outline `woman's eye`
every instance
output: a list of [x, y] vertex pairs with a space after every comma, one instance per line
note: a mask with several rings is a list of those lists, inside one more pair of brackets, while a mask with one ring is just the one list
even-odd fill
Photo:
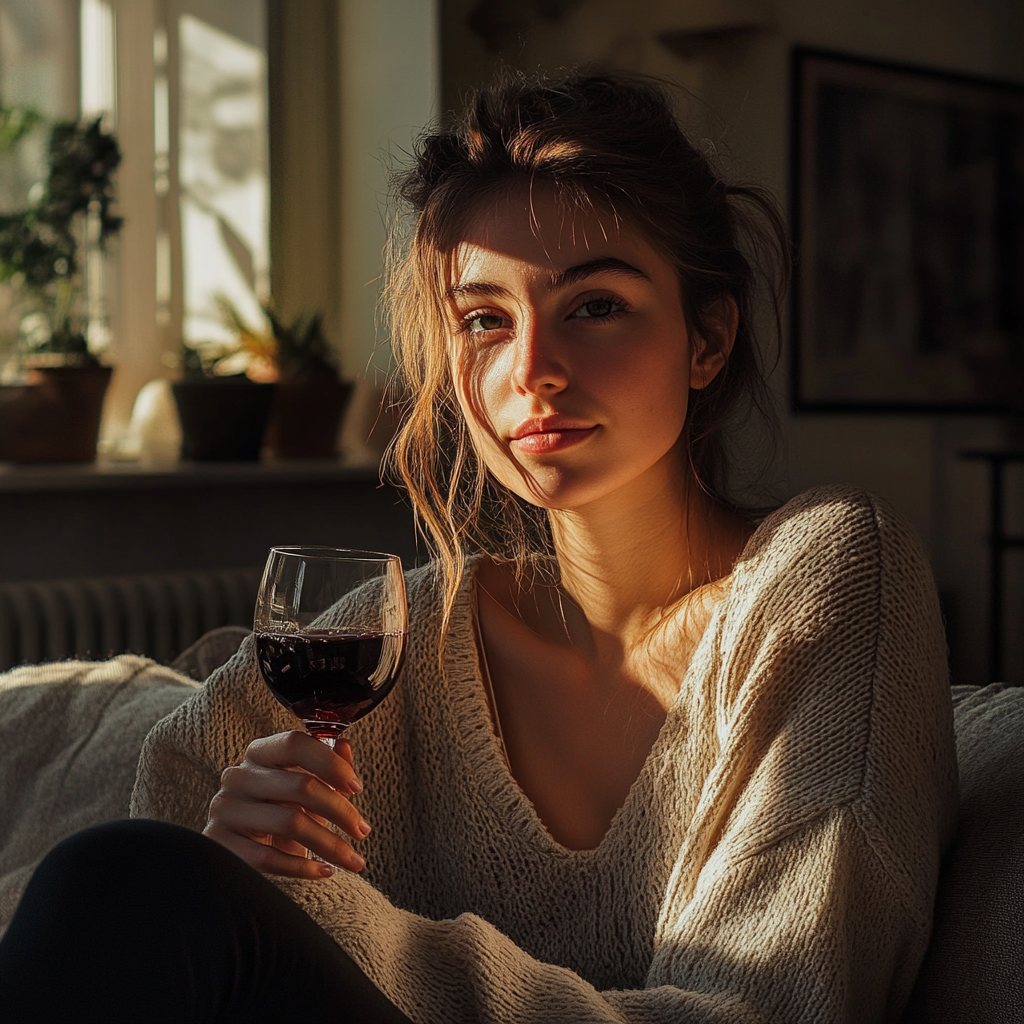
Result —
[[495, 314], [480, 314], [469, 318], [466, 322], [467, 328], [470, 334], [478, 334], [501, 329], [505, 325], [505, 321], [502, 316]]
[[591, 318], [605, 318], [622, 309], [621, 304], [610, 298], [598, 298], [586, 301], [571, 314], [572, 318], [586, 319]]

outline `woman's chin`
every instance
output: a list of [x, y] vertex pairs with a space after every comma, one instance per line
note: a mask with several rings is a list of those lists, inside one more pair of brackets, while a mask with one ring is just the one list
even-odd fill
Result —
[[569, 512], [580, 511], [621, 490], [621, 482], [609, 478], [608, 473], [589, 471], [577, 467], [571, 468], [560, 466], [524, 466], [522, 475], [513, 480], [501, 481], [521, 498], [538, 507], [555, 512]]
[[647, 464], [622, 460], [588, 460], [584, 463], [571, 464], [566, 460], [552, 458], [549, 463], [539, 459], [517, 460], [516, 470], [505, 467], [499, 481], [527, 502], [551, 512], [576, 513], [604, 510], [609, 514], [629, 517], [637, 506], [667, 500], [674, 502], [683, 501], [685, 472], [676, 452], [671, 451]]

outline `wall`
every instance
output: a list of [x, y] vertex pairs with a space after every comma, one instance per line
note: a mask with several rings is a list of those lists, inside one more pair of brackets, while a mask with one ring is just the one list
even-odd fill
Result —
[[117, 133], [122, 152], [122, 162], [117, 174], [117, 197], [125, 218], [124, 226], [112, 250], [117, 255], [108, 269], [109, 303], [114, 339], [105, 359], [117, 368], [106, 400], [102, 438], [115, 440], [126, 428], [137, 391], [149, 380], [167, 375], [156, 336], [156, 254], [154, 242], [157, 230], [158, 202], [153, 185], [154, 101], [153, 35], [157, 12], [155, 0], [114, 0], [119, 56], [117, 82]]
[[[352, 371], [362, 376], [345, 423], [344, 448], [357, 455], [372, 431], [387, 434], [379, 428], [381, 385], [390, 362], [390, 346], [376, 316], [386, 234], [388, 175], [390, 164], [411, 150], [413, 139], [439, 110], [439, 65], [438, 12], [435, 0], [344, 0], [339, 7], [341, 118], [341, 317], [343, 349]], [[379, 451], [386, 436], [369, 446]]]
[[[269, 121], [271, 290], [280, 313], [287, 322], [313, 309], [323, 312], [325, 336], [337, 345], [341, 335], [339, 271], [341, 235], [338, 195], [340, 187], [340, 104], [338, 44], [338, 5], [332, 0], [306, 0], [299, 6], [279, 0], [267, 3], [268, 89]], [[342, 368], [346, 375], [353, 371], [347, 358]]]
[[410, 149], [415, 135], [439, 110], [439, 16], [435, 0], [269, 0], [271, 211], [272, 287], [276, 302], [288, 318], [313, 308], [325, 311], [325, 332], [339, 350], [343, 373], [358, 383], [343, 429], [342, 446], [351, 460], [372, 461], [384, 445], [386, 430], [377, 430], [371, 444], [366, 443], [379, 417], [381, 386], [390, 362], [390, 350], [378, 320], [379, 291], [386, 234], [388, 167]]
[[[528, 68], [559, 66], [593, 59], [670, 78], [696, 95], [688, 114], [736, 176], [764, 183], [787, 203], [789, 127], [788, 60], [793, 44], [811, 45], [859, 55], [1024, 82], [1024, 5], [1017, 0], [779, 0], [771, 7], [750, 2], [745, 6], [768, 12], [772, 27], [732, 42], [710, 46], [688, 60], [675, 55], [653, 37], [652, 26], [667, 28], [694, 8], [736, 9], [737, 0], [661, 3], [650, 0], [563, 0], [560, 19], [536, 15], [539, 5], [496, 2], [482, 5], [509, 25], [502, 52], [504, 59]], [[987, 683], [987, 478], [983, 468], [958, 456], [963, 449], [1002, 443], [1002, 424], [987, 417], [794, 415], [789, 408], [786, 354], [772, 377], [782, 419], [781, 442], [772, 475], [781, 498], [817, 483], [840, 480], [869, 488], [892, 502], [917, 528], [929, 550], [946, 609], [955, 682]], [[482, 8], [471, 0], [448, 0], [443, 6], [443, 76], [445, 105], [454, 105], [465, 88], [488, 77], [496, 57], [467, 25], [467, 15]], [[1015, 599], [1008, 611], [1007, 678], [1024, 683], [1024, 553], [1012, 554], [1008, 587]], [[1011, 526], [1024, 535], [1024, 468], [1010, 480]], [[519, 28], [509, 11], [521, 14]]]

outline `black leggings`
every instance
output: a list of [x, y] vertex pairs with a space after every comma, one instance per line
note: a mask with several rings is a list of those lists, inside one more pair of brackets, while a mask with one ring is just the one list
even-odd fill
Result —
[[154, 821], [116, 821], [76, 833], [56, 846], [38, 867], [0, 944], [0, 1018], [3, 1022], [56, 1021], [308, 1021], [410, 1024], [409, 1020], [373, 985], [347, 955], [320, 927], [271, 883], [222, 846], [185, 828]]

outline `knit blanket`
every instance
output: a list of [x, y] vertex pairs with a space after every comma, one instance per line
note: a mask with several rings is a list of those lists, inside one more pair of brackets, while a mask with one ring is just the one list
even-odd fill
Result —
[[199, 688], [197, 684], [173, 670], [138, 656], [123, 655], [104, 662], [72, 661], [21, 667], [0, 676], [0, 778], [3, 782], [0, 803], [0, 927], [9, 920], [38, 861], [54, 843], [78, 829], [127, 815], [141, 745], [150, 728]]

